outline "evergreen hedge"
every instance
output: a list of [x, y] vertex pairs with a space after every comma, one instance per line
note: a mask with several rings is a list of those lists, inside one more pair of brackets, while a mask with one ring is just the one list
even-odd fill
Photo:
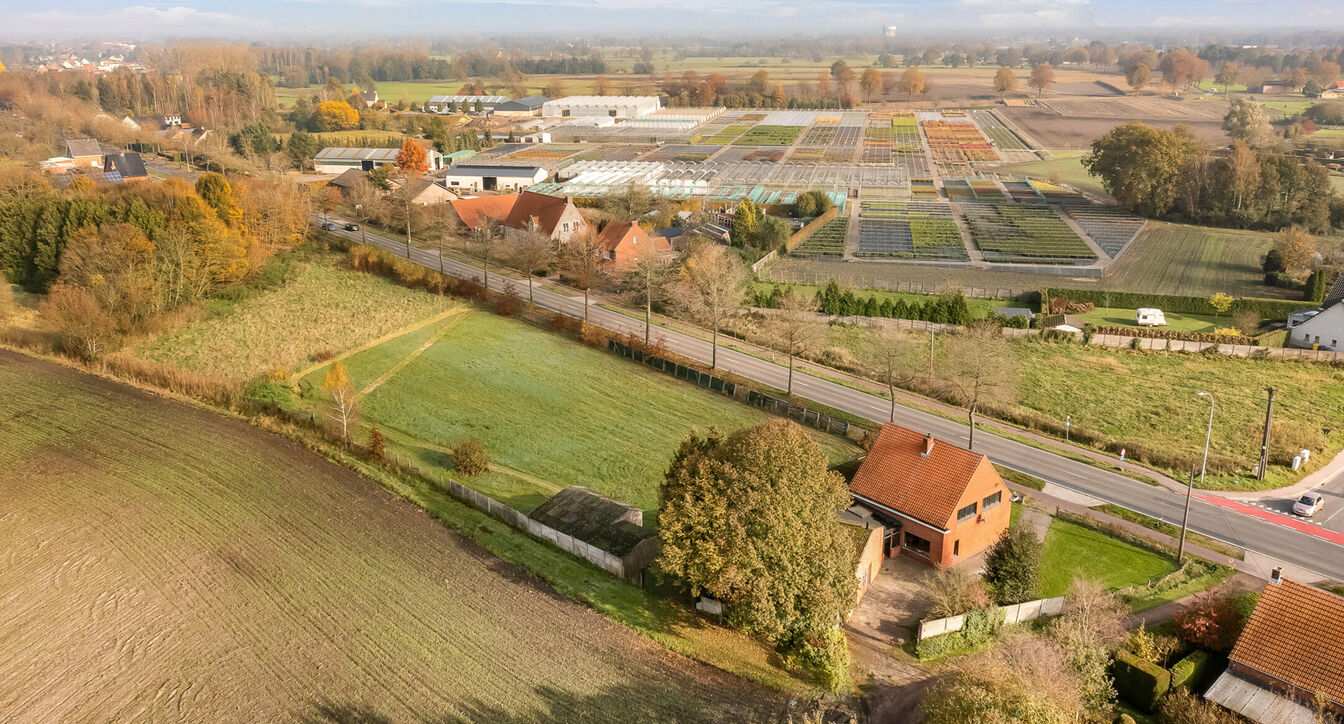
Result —
[[1129, 651], [1121, 650], [1116, 655], [1112, 670], [1116, 691], [1121, 698], [1142, 710], [1151, 713], [1156, 711], [1158, 703], [1171, 687], [1172, 674], [1162, 667], [1139, 659]]
[[[1193, 314], [1214, 316], [1218, 314], [1206, 298], [1175, 295], [1163, 295], [1138, 292], [1128, 292], [1055, 288], [1045, 288], [1040, 291], [1041, 298], [1047, 300], [1060, 297], [1075, 301], [1090, 302], [1099, 307], [1134, 309], [1147, 307], [1160, 309], [1168, 313]], [[1249, 309], [1256, 312], [1265, 320], [1283, 319], [1290, 313], [1303, 307], [1303, 302], [1299, 301], [1243, 297], [1235, 300], [1227, 314], [1228, 319], [1238, 311]]]

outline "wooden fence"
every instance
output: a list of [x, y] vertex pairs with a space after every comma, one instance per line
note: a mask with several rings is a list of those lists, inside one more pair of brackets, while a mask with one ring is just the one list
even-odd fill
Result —
[[[1035, 619], [1042, 616], [1059, 614], [1063, 611], [1065, 596], [1041, 599], [1001, 607], [1004, 624], [1013, 624]], [[945, 618], [923, 621], [919, 623], [917, 638], [918, 642], [934, 636], [958, 631], [964, 626], [965, 614]]]

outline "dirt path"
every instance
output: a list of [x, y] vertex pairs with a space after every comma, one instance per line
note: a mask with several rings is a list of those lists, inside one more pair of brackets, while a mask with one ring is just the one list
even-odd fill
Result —
[[[465, 307], [458, 307], [451, 311], [464, 310], [462, 313], [456, 314], [444, 325], [442, 329], [404, 359], [399, 362], [356, 395], [356, 401], [370, 394], [387, 381], [393, 377], [432, 346], [438, 342], [462, 320], [468, 315]], [[419, 328], [424, 328], [422, 324]]]
[[289, 379], [289, 384], [297, 390], [300, 380], [317, 370], [402, 336], [419, 330], [455, 315], [461, 314], [467, 311], [465, 307], [457, 306], [440, 313], [372, 340], [359, 347], [346, 351], [330, 359], [315, 363], [292, 375]]

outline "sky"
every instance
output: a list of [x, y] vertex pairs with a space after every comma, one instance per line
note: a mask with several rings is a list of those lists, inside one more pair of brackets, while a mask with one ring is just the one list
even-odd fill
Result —
[[817, 34], [879, 31], [882, 25], [897, 25], [903, 37], [951, 33], [989, 36], [1022, 32], [1079, 34], [1123, 31], [1173, 32], [1218, 29], [1337, 29], [1344, 36], [1344, 0], [1297, 0], [1286, 13], [1282, 2], [1270, 0], [907, 0], [901, 3], [875, 0], [525, 0], [496, 0], [486, 3], [464, 0], [173, 0], [132, 5], [118, 0], [0, 0], [0, 40], [17, 41], [84, 39], [156, 40], [190, 37], [273, 40], [326, 38], [336, 42], [381, 37], [445, 37], [470, 33], [488, 36], [627, 33], [649, 36], [702, 33], [714, 37], [792, 33]]

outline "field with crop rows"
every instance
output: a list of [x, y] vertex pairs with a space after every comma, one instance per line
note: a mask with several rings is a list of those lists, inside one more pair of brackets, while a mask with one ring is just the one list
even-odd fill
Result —
[[1050, 207], [983, 203], [966, 203], [961, 207], [972, 233], [973, 239], [988, 261], [1009, 262], [1066, 263], [1076, 260], [1094, 260], [1096, 256], [1083, 240]]
[[963, 260], [968, 258], [960, 230], [953, 217], [950, 205], [942, 202], [862, 201], [860, 210], [858, 250], [856, 256], [868, 258], [913, 258]]
[[832, 257], [839, 257], [843, 256], [849, 221], [848, 217], [838, 217], [828, 222], [790, 253], [792, 257], [813, 258], [821, 256]]
[[[252, 721], [371, 722], [416, 721], [624, 721], [634, 711], [657, 721], [778, 720], [779, 696], [677, 655], [553, 591], [457, 535], [418, 508], [298, 445], [234, 419], [45, 362], [0, 351], [0, 487], [7, 555], [0, 559], [0, 596], [5, 602], [6, 635], [0, 638], [0, 719], [7, 721]], [[594, 580], [591, 590], [620, 585], [645, 619], [661, 619], [671, 637], [685, 623], [663, 618], [665, 605], [626, 585]], [[540, 547], [488, 518], [447, 500], [442, 504], [503, 543]], [[697, 621], [744, 648], [751, 641]]]
[[1132, 247], [1107, 270], [1107, 287], [1118, 289], [1139, 289], [1159, 294], [1176, 294], [1206, 297], [1219, 291], [1235, 296], [1300, 298], [1300, 291], [1264, 286], [1261, 264], [1264, 255], [1273, 244], [1272, 233], [1222, 229], [1149, 221], [1144, 229], [1132, 243]]
[[[472, 311], [460, 319], [445, 320], [440, 336], [421, 340], [392, 341], [353, 356], [347, 362], [353, 387], [362, 391], [381, 379], [381, 383], [361, 399], [364, 419], [384, 431], [394, 445], [426, 470], [439, 471], [450, 465], [443, 451], [470, 435], [480, 439], [499, 469], [463, 482], [520, 509], [530, 510], [563, 486], [581, 484], [644, 509], [646, 525], [656, 518], [658, 482], [678, 444], [691, 430], [733, 430], [767, 418], [765, 413], [602, 351], [590, 350], [564, 337], [486, 312]], [[318, 369], [302, 380], [305, 401], [316, 408], [326, 396], [320, 389], [325, 369]], [[841, 438], [815, 433], [832, 458], [842, 461], [858, 451]], [[555, 424], [557, 411], [563, 411], [564, 424]]]
[[736, 141], [735, 145], [774, 146], [789, 146], [797, 139], [803, 128], [799, 126], [757, 125], [752, 128]]

